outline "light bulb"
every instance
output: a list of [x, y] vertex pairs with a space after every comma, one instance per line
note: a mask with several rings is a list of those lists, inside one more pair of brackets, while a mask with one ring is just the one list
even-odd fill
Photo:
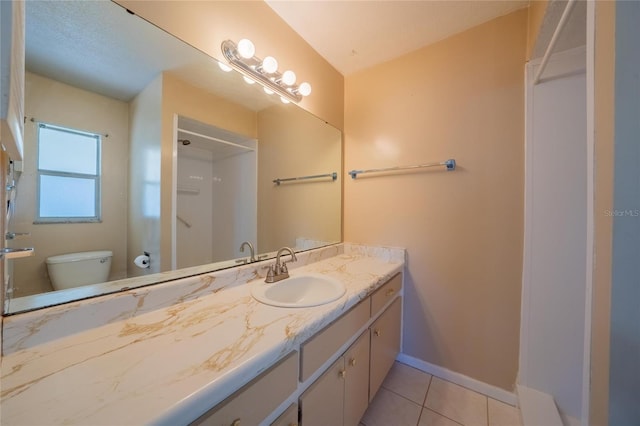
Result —
[[240, 56], [246, 59], [248, 59], [252, 58], [255, 54], [255, 47], [253, 43], [248, 39], [241, 39], [238, 43], [237, 49]]
[[311, 92], [311, 86], [309, 83], [305, 82], [302, 82], [298, 88], [298, 92], [303, 96], [309, 96]]
[[296, 76], [294, 72], [290, 70], [288, 70], [283, 73], [282, 78], [282, 82], [287, 85], [291, 85], [295, 84], [296, 78]]
[[218, 62], [218, 65], [221, 70], [225, 72], [229, 72], [232, 71], [232, 68], [229, 66], [221, 62]]
[[269, 95], [271, 95], [275, 93], [275, 92], [270, 89], [266, 87], [263, 87], [265, 93]]
[[253, 84], [256, 82], [250, 78], [246, 76], [243, 76], [244, 81], [248, 84]]
[[290, 101], [283, 97], [280, 98], [282, 103], [285, 104], [289, 104], [290, 102]]
[[276, 72], [278, 67], [278, 63], [276, 59], [272, 56], [268, 56], [264, 58], [264, 59], [261, 66], [263, 71], [267, 73], [271, 74]]

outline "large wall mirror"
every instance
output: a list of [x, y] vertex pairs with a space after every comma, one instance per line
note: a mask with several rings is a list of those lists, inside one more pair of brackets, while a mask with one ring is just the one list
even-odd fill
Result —
[[[239, 73], [222, 71], [217, 61], [113, 3], [107, 0], [86, 2], [68, 1], [26, 1], [25, 160], [12, 166], [16, 185], [10, 196], [8, 246], [36, 248], [33, 256], [6, 262], [11, 279], [3, 313], [10, 314], [248, 263], [252, 245], [257, 259], [269, 257], [283, 245], [302, 251], [341, 241], [341, 132], [293, 104], [283, 104], [278, 96], [269, 95], [257, 84], [247, 84]], [[338, 178], [287, 181], [276, 185], [273, 180], [336, 173]]]

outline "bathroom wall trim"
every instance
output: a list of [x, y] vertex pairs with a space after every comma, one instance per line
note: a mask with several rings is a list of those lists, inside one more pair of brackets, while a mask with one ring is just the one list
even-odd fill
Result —
[[518, 406], [518, 399], [516, 394], [492, 385], [486, 383], [440, 366], [424, 361], [400, 352], [396, 359], [400, 362], [432, 375], [451, 382], [477, 392], [489, 397], [513, 406]]

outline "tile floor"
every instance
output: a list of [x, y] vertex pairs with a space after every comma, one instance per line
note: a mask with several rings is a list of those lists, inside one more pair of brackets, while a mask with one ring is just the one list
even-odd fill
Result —
[[396, 362], [361, 421], [361, 426], [517, 426], [521, 426], [519, 409], [460, 386], [430, 375], [401, 363]]

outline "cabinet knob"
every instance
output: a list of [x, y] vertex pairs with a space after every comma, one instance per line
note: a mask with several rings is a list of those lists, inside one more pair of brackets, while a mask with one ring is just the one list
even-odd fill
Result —
[[378, 337], [381, 335], [381, 331], [379, 329], [375, 329], [374, 331], [374, 335]]
[[240, 420], [240, 418], [237, 419], [236, 419], [232, 422], [231, 426], [239, 426], [241, 425]]
[[355, 358], [351, 358], [349, 361], [349, 365], [351, 366], [355, 366], [356, 364], [356, 360]]
[[387, 290], [386, 295], [387, 296], [389, 296], [395, 293], [395, 289], [393, 288], [391, 288]]
[[346, 377], [346, 372], [345, 370], [341, 370], [339, 373], [339, 377], [343, 379]]

